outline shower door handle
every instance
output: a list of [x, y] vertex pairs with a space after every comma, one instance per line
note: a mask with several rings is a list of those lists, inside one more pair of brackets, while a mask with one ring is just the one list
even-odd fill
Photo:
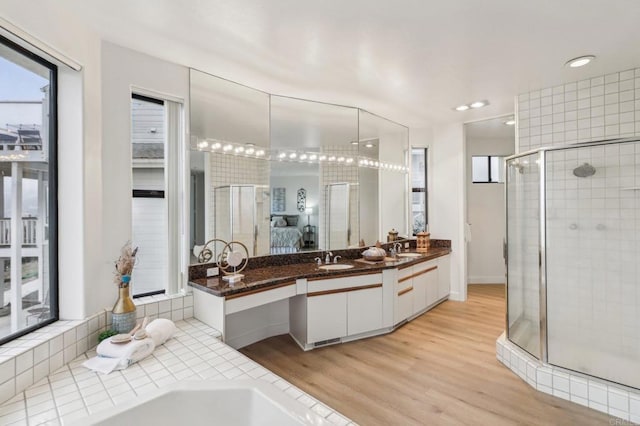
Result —
[[505, 239], [503, 239], [503, 256], [506, 266], [508, 263], [508, 248], [507, 243]]

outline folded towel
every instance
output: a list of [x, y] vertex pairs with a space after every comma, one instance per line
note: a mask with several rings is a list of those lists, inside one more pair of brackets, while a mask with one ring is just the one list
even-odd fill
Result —
[[109, 358], [97, 356], [86, 360], [82, 365], [87, 368], [94, 371], [104, 374], [108, 374], [115, 370], [118, 366], [122, 360], [115, 358]]
[[151, 338], [154, 342], [156, 346], [162, 345], [165, 342], [175, 333], [177, 329], [173, 321], [166, 319], [160, 318], [152, 321], [146, 326], [145, 331], [147, 332], [147, 336]]
[[153, 339], [149, 338], [138, 340], [133, 340], [125, 344], [115, 344], [111, 343], [111, 337], [102, 341], [96, 349], [98, 356], [84, 362], [83, 366], [92, 370], [107, 374], [114, 370], [124, 369], [130, 365], [143, 359], [150, 355], [156, 346]]
[[111, 343], [111, 336], [110, 338], [103, 340], [96, 348], [97, 355], [103, 357], [125, 359], [131, 359], [135, 362], [141, 360], [155, 349], [155, 344], [153, 339], [147, 338], [139, 340], [132, 339], [131, 341], [127, 343], [117, 344]]

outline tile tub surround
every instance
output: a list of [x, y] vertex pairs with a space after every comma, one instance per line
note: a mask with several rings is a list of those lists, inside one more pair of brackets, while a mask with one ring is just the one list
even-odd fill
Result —
[[[61, 320], [0, 346], [0, 403], [4, 402], [45, 377], [50, 373], [69, 363], [79, 355], [96, 346], [98, 335], [111, 327], [111, 314], [109, 310], [104, 310], [84, 320], [67, 321]], [[193, 295], [188, 295], [158, 295], [133, 300], [137, 307], [137, 317], [142, 318], [146, 315], [152, 320], [158, 318], [165, 318], [177, 321], [193, 317]]]
[[[640, 424], [640, 391], [635, 389], [616, 384], [578, 373], [542, 363], [506, 339], [505, 332], [496, 340], [496, 349], [497, 359], [532, 387], [537, 390], [605, 413], [632, 424]], [[627, 424], [612, 419], [611, 424]]]
[[218, 340], [219, 332], [193, 319], [175, 322], [178, 329], [175, 335], [146, 359], [123, 370], [104, 375], [90, 371], [80, 365], [88, 358], [95, 355], [94, 349], [79, 356], [67, 365], [57, 369], [8, 401], [0, 407], [0, 425], [36, 425], [40, 424], [55, 425], [76, 421], [96, 412], [110, 408], [129, 401], [139, 395], [144, 395], [160, 387], [168, 386], [180, 380], [218, 380], [259, 379], [273, 384], [283, 392], [333, 423], [339, 425], [354, 425], [349, 420], [238, 352]]
[[[281, 266], [308, 263], [313, 263], [316, 257], [321, 257], [324, 262], [323, 254], [327, 252], [326, 250], [318, 250], [320, 251], [303, 252], [288, 254], [273, 255], [252, 257], [250, 258], [245, 271], [273, 266]], [[207, 263], [205, 264], [195, 264], [189, 266], [189, 280], [192, 281], [199, 278], [206, 278], [206, 272], [208, 268], [218, 266], [214, 263]], [[344, 260], [361, 258], [362, 251], [367, 248], [357, 248], [341, 250], [331, 250], [334, 256], [340, 256]], [[451, 249], [451, 240], [431, 239], [431, 250], [440, 248], [443, 249]], [[409, 250], [416, 250], [416, 239], [402, 240], [410, 243]], [[389, 251], [392, 245], [391, 243], [385, 243], [381, 245], [385, 250]]]
[[[265, 289], [286, 283], [293, 283], [296, 279], [316, 277], [329, 278], [361, 274], [367, 272], [387, 269], [402, 268], [449, 254], [450, 248], [432, 248], [429, 252], [418, 258], [400, 258], [396, 261], [377, 264], [367, 264], [360, 262], [353, 262], [354, 258], [340, 259], [340, 263], [354, 265], [352, 269], [333, 271], [319, 270], [316, 263], [312, 259], [306, 263], [282, 264], [247, 270], [243, 271], [245, 278], [240, 282], [230, 285], [219, 277], [203, 278], [197, 278], [190, 281], [189, 285], [216, 296], [229, 296], [249, 292], [260, 289]], [[333, 251], [334, 255], [340, 251]], [[359, 258], [361, 253], [361, 248], [359, 252]]]

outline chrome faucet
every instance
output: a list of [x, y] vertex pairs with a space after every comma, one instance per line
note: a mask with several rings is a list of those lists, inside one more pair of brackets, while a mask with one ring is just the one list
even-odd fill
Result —
[[317, 265], [322, 265], [322, 261], [320, 257], [316, 257], [314, 260], [316, 261]]
[[395, 253], [401, 253], [402, 249], [402, 245], [398, 242], [395, 242], [393, 246], [393, 251], [394, 249]]
[[334, 258], [333, 263], [338, 263], [338, 259], [342, 257], [343, 256], [337, 255]]
[[329, 250], [326, 254], [325, 259], [325, 263], [327, 264], [331, 263], [331, 258], [333, 255], [334, 254], [330, 251]]

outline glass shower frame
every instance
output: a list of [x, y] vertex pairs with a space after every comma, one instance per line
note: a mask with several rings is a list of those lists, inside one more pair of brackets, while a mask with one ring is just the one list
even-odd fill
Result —
[[[504, 254], [507, 273], [507, 285], [505, 290], [506, 304], [505, 323], [506, 337], [513, 343], [545, 363], [549, 363], [549, 322], [547, 310], [549, 277], [547, 275], [548, 261], [548, 242], [547, 229], [549, 225], [547, 205], [548, 163], [550, 153], [558, 151], [578, 150], [576, 163], [580, 163], [580, 149], [588, 149], [603, 146], [603, 149], [612, 144], [622, 145], [635, 142], [637, 144], [640, 140], [636, 137], [630, 138], [588, 142], [551, 147], [544, 147], [510, 156], [506, 158], [504, 168], [506, 180], [505, 189], [506, 237]], [[510, 231], [510, 221], [517, 212], [510, 209], [510, 193], [515, 182], [513, 175], [509, 173], [510, 168], [519, 167], [519, 162], [527, 158], [535, 158], [539, 172], [538, 195], [538, 266], [537, 270], [539, 309], [539, 319], [538, 326], [539, 344], [537, 350], [532, 350], [522, 343], [511, 329], [514, 320], [509, 316], [517, 314], [510, 311], [510, 298], [515, 296], [511, 287], [519, 284], [511, 281], [509, 257], [520, 255], [515, 250]], [[586, 371], [574, 369], [598, 377], [602, 376]], [[608, 380], [613, 380], [607, 377], [603, 377]], [[638, 157], [636, 152], [636, 163]]]

